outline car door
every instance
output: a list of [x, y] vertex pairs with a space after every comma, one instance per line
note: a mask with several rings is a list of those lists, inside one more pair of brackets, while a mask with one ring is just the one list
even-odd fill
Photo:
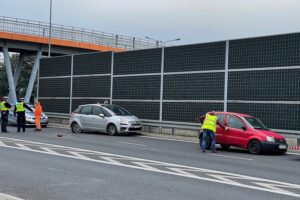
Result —
[[246, 126], [244, 122], [239, 118], [237, 116], [231, 115], [227, 115], [226, 123], [227, 127], [226, 133], [226, 143], [231, 145], [241, 147], [245, 147], [247, 144], [247, 135]]
[[[224, 143], [224, 129], [217, 125], [216, 132], [216, 143]], [[225, 115], [223, 114], [216, 114], [218, 122], [223, 125], [224, 125], [225, 117]]]
[[85, 106], [83, 107], [82, 107], [79, 118], [83, 130], [93, 130], [93, 127], [91, 126], [92, 122], [92, 106]]
[[[92, 113], [92, 126], [95, 131], [105, 132], [106, 128], [107, 120], [105, 117], [101, 107], [99, 106], [93, 106]], [[100, 114], [103, 114], [103, 117], [100, 116]]]

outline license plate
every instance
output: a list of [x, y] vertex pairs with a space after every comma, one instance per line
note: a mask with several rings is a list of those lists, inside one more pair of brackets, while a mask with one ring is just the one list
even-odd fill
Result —
[[287, 146], [285, 145], [279, 145], [279, 149], [287, 149]]

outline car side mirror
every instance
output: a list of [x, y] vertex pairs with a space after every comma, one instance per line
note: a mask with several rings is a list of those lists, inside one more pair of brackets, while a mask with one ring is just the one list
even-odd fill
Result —
[[104, 114], [103, 115], [102, 113], [98, 115], [102, 118], [106, 117], [104, 115]]
[[242, 130], [246, 131], [247, 130], [245, 126], [244, 127], [243, 125]]

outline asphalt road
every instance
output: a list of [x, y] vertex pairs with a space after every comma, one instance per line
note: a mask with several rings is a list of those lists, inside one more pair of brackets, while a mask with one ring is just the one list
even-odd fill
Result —
[[[72, 134], [68, 129], [56, 128], [46, 128], [40, 133], [34, 132], [32, 128], [27, 129], [26, 133], [14, 133], [16, 127], [9, 127], [10, 133], [6, 134], [0, 133], [0, 200], [1, 193], [29, 200], [101, 200], [131, 200], [135, 199], [152, 200], [170, 199], [174, 200], [195, 199], [287, 199], [300, 199], [300, 154], [274, 155], [250, 155], [245, 151], [236, 149], [224, 151], [219, 150], [217, 154], [201, 153], [197, 143], [162, 139], [138, 135], [122, 136], [111, 136], [96, 133]], [[57, 134], [63, 134], [63, 137], [57, 137]]]

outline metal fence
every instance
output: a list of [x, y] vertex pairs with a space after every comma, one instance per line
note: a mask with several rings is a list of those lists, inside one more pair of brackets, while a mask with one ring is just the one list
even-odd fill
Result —
[[[51, 33], [51, 37], [53, 38], [71, 41], [87, 43], [91, 44], [107, 46], [126, 49], [130, 50], [137, 49], [143, 49], [156, 47], [156, 42], [152, 40], [146, 39], [142, 39], [115, 34], [97, 31], [74, 27], [61, 25], [52, 24]], [[48, 38], [49, 34], [49, 23], [40, 22], [36, 21], [14, 18], [0, 16], [0, 32], [5, 32], [35, 36]]]
[[41, 101], [46, 111], [56, 113], [69, 113], [81, 104], [101, 102], [108, 100], [113, 103], [125, 107], [140, 118], [146, 121], [158, 124], [181, 125], [179, 126], [197, 125], [197, 117], [211, 110], [221, 110], [245, 113], [258, 117], [269, 127], [280, 132], [286, 132], [300, 134], [300, 33], [244, 39], [180, 46], [159, 48], [115, 53], [107, 52], [41, 59], [40, 83], [39, 88]]

